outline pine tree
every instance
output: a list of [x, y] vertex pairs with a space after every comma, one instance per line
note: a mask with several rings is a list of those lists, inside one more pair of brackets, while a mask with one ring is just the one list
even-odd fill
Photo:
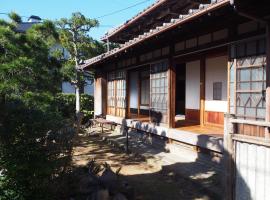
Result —
[[[86, 59], [95, 56], [95, 55], [104, 51], [104, 45], [94, 40], [88, 35], [91, 29], [97, 27], [99, 24], [97, 20], [93, 19], [87, 18], [81, 13], [77, 12], [72, 14], [71, 18], [67, 19], [68, 18], [63, 18], [56, 22], [59, 29], [60, 35], [60, 40], [63, 47], [67, 49], [71, 56], [71, 58], [66, 63], [64, 69], [64, 73], [75, 86], [76, 100], [76, 109], [77, 123], [77, 127], [79, 127], [82, 116], [81, 117], [80, 102], [80, 94], [84, 86], [85, 82], [86, 73], [82, 72], [79, 67], [82, 62]], [[93, 74], [88, 74], [88, 78], [93, 79]]]

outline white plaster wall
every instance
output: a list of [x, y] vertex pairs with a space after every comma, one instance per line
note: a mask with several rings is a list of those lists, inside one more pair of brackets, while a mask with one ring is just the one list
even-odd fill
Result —
[[191, 62], [187, 62], [186, 65], [186, 108], [189, 109], [200, 109], [200, 61], [193, 61]]
[[[227, 112], [227, 63], [228, 59], [227, 56], [220, 56], [222, 57], [218, 57], [206, 59], [206, 65], [205, 84], [206, 88], [205, 89], [205, 110], [207, 111], [220, 112]], [[222, 82], [222, 99], [221, 101], [217, 100], [213, 100], [213, 83], [216, 82]]]
[[129, 86], [130, 84], [130, 108], [138, 108], [138, 83], [137, 85], [138, 77], [138, 72], [131, 72], [130, 75]]
[[100, 79], [96, 79], [94, 83], [94, 114], [97, 115], [101, 115], [102, 113], [102, 90], [101, 79], [99, 78]]

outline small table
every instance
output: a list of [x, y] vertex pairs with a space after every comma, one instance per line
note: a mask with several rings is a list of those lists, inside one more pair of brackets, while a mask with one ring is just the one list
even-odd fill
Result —
[[101, 118], [97, 118], [96, 120], [95, 118], [95, 122], [101, 125], [101, 132], [103, 133], [104, 132], [103, 129], [104, 124], [111, 125], [111, 131], [113, 126], [115, 127], [117, 124], [115, 122], [111, 121]]

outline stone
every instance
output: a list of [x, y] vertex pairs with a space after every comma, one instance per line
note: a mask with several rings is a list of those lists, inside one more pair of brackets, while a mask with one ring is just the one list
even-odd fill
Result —
[[123, 194], [119, 193], [118, 192], [115, 196], [114, 194], [113, 200], [127, 200], [127, 199]]

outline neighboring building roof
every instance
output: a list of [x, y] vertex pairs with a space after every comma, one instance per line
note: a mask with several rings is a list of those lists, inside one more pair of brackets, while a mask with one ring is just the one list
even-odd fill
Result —
[[26, 22], [20, 22], [22, 23], [18, 24], [17, 29], [17, 31], [23, 33], [27, 31], [29, 29], [35, 24], [36, 24], [40, 23], [42, 19], [38, 16], [32, 15], [28, 18], [28, 21]]
[[41, 21], [42, 20], [39, 16], [31, 15], [28, 20], [28, 21], [32, 19], [32, 20], [36, 20]]
[[20, 22], [22, 23], [18, 24], [17, 29], [18, 32], [24, 33], [25, 32], [33, 26], [33, 25], [39, 23], [37, 22]]
[[209, 12], [210, 11], [214, 10], [229, 4], [231, 0], [211, 0], [211, 4], [200, 4], [198, 9], [190, 9], [188, 14], [184, 15], [179, 15], [179, 17], [171, 20], [169, 23], [163, 23], [163, 25], [150, 30], [150, 31], [143, 34], [125, 43], [118, 48], [113, 49], [110, 51], [93, 58], [86, 60], [85, 64], [80, 67], [85, 68], [91, 65], [95, 64], [104, 59], [110, 57], [131, 47], [145, 40], [162, 33], [181, 24], [183, 24], [187, 22], [196, 17], [199, 17]]

